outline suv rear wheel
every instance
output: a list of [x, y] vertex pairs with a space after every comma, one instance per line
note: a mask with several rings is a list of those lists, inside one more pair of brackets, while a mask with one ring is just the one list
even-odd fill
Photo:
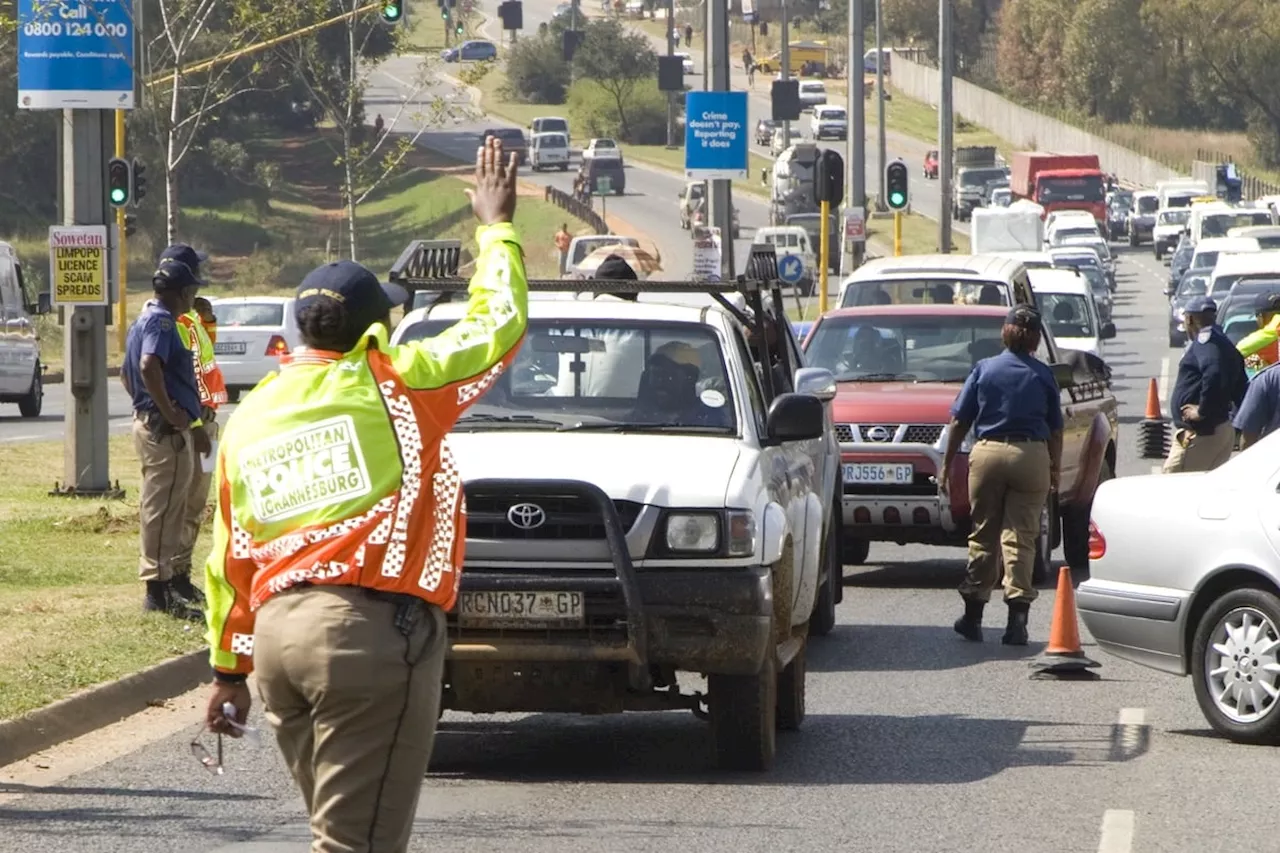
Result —
[[42, 369], [38, 360], [35, 366], [31, 385], [27, 393], [18, 402], [19, 410], [22, 417], [27, 418], [34, 418], [39, 417], [42, 411], [43, 399], [43, 390]]

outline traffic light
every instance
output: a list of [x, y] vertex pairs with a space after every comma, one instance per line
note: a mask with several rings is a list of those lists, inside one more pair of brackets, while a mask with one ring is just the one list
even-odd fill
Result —
[[131, 168], [132, 206], [138, 207], [147, 193], [146, 188], [147, 181], [144, 176], [146, 169], [145, 165], [139, 158], [133, 158], [131, 162]]
[[465, 33], [465, 29], [464, 25], [460, 20], [455, 23], [454, 27], [454, 31], [456, 35], [461, 36]]
[[523, 9], [521, 0], [504, 0], [498, 7], [498, 12], [504, 30], [513, 31], [523, 29]]
[[799, 99], [799, 81], [794, 79], [786, 80], [773, 80], [771, 90], [771, 100], [772, 112], [771, 116], [774, 121], [798, 121], [801, 114], [801, 105]]
[[828, 148], [821, 151], [815, 165], [815, 202], [827, 202], [838, 206], [843, 201], [844, 187], [844, 170], [843, 159], [839, 153], [833, 149]]
[[137, 217], [133, 214], [126, 214], [125, 217], [124, 234], [127, 236], [133, 236], [136, 232]]
[[886, 197], [885, 202], [891, 210], [898, 211], [908, 208], [909, 200], [909, 190], [908, 185], [909, 169], [903, 161], [897, 160], [887, 165], [885, 171]]
[[683, 57], [674, 56], [659, 56], [658, 61], [658, 85], [660, 91], [669, 92], [681, 92], [685, 90], [683, 79]]
[[572, 61], [577, 48], [583, 40], [584, 31], [567, 29], [562, 32], [562, 57], [567, 63]]
[[113, 208], [123, 208], [129, 204], [132, 188], [132, 180], [130, 162], [122, 158], [112, 158], [108, 164], [108, 199]]
[[404, 14], [404, 0], [382, 0], [382, 4], [380, 10], [380, 15], [383, 21], [388, 24], [396, 24], [402, 21]]

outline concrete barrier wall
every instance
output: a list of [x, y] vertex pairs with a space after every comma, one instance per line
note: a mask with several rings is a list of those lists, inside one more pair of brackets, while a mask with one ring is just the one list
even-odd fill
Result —
[[[1165, 165], [1075, 127], [1018, 105], [992, 92], [955, 77], [953, 84], [953, 113], [988, 130], [1022, 150], [1035, 150], [1066, 153], [1093, 153], [1098, 155], [1102, 169], [1129, 183], [1150, 187], [1161, 181], [1182, 176], [1177, 171]], [[937, 107], [940, 89], [940, 74], [939, 70], [894, 55], [891, 82], [893, 87], [911, 97]]]

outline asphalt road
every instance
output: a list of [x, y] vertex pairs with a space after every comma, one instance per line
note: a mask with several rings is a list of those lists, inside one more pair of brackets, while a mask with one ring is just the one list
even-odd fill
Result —
[[[412, 850], [618, 853], [655, 850], [978, 851], [985, 853], [1210, 853], [1235, 849], [1276, 850], [1265, 799], [1242, 796], [1239, 780], [1266, 782], [1274, 775], [1274, 750], [1235, 746], [1210, 735], [1194, 701], [1190, 684], [1101, 655], [1085, 635], [1086, 652], [1103, 663], [1098, 683], [1030, 681], [1028, 664], [1046, 640], [1053, 595], [1047, 592], [1032, 610], [1030, 648], [1012, 651], [990, 640], [981, 647], [961, 642], [951, 633], [963, 556], [959, 549], [877, 546], [866, 566], [849, 570], [837, 630], [811, 646], [807, 721], [801, 731], [780, 737], [777, 769], [767, 776], [722, 775], [712, 768], [705, 725], [684, 712], [607, 717], [445, 714], [420, 809]], [[187, 745], [199, 713], [189, 697], [159, 722], [147, 715], [114, 728], [111, 749], [69, 746], [0, 772], [0, 853], [55, 851], [70, 853], [302, 853], [308, 845], [303, 809], [274, 747], [229, 746], [226, 776], [210, 776], [192, 759]], [[1137, 458], [1134, 424], [1142, 418], [1149, 379], [1157, 377], [1164, 397], [1179, 351], [1167, 348], [1163, 266], [1146, 251], [1118, 250], [1122, 258], [1115, 312], [1118, 337], [1107, 345], [1122, 413], [1119, 476], [1148, 474], [1156, 462]], [[669, 256], [688, 238], [674, 222], [674, 195], [681, 179], [634, 167], [634, 187], [619, 202], [618, 214], [660, 241]], [[29, 423], [0, 408], [0, 441], [58, 436], [61, 395], [50, 394], [48, 419]], [[475, 123], [433, 137], [430, 144], [474, 147]], [[127, 426], [127, 399], [113, 389], [113, 429]], [[525, 0], [526, 26], [536, 27], [541, 0]], [[744, 226], [764, 209], [743, 198]]]

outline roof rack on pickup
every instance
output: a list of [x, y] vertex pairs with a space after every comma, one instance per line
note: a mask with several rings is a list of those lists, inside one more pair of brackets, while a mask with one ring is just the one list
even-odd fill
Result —
[[[772, 348], [763, 324], [779, 318], [786, 325], [775, 246], [766, 242], [751, 245], [746, 274], [729, 281], [690, 280], [686, 281], [575, 279], [530, 279], [527, 283], [529, 291], [625, 294], [706, 292], [750, 331], [760, 362], [765, 367], [777, 363], [791, 376], [798, 366], [791, 364], [788, 349], [775, 334]], [[391, 267], [389, 280], [411, 292], [463, 293], [470, 287], [468, 280], [459, 276], [462, 248], [460, 240], [415, 240], [408, 245]], [[771, 400], [783, 391], [774, 388], [772, 369], [761, 370], [766, 397]], [[751, 314], [745, 313], [723, 297], [727, 293], [740, 293], [744, 298]]]

